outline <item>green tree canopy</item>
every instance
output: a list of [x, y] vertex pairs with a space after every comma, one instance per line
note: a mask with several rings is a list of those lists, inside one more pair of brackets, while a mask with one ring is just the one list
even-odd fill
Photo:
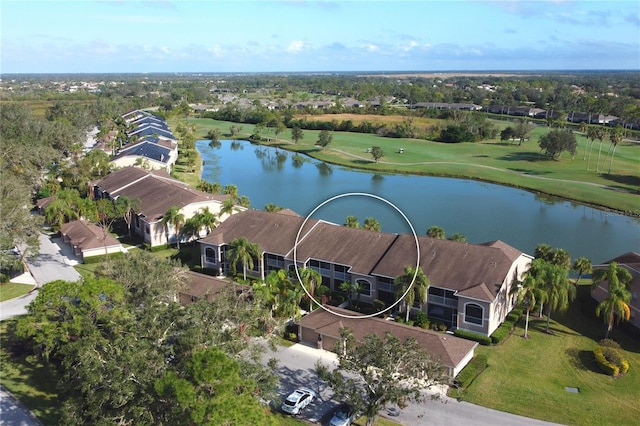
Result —
[[557, 159], [564, 150], [574, 155], [576, 154], [577, 142], [575, 135], [569, 130], [555, 129], [540, 137], [539, 144], [540, 147], [545, 153], [547, 155], [553, 159]]
[[338, 366], [331, 371], [319, 361], [316, 365], [316, 370], [321, 380], [327, 382], [334, 392], [336, 399], [349, 403], [357, 412], [361, 412], [367, 418], [366, 425], [370, 426], [374, 424], [379, 412], [390, 404], [396, 404], [403, 409], [409, 402], [418, 402], [424, 398], [420, 392], [433, 385], [447, 383], [448, 378], [441, 363], [431, 358], [417, 343], [413, 338], [402, 341], [388, 332], [383, 338], [375, 334], [369, 335], [361, 342], [357, 342], [349, 329], [341, 329], [341, 341], [335, 351], [338, 355]]

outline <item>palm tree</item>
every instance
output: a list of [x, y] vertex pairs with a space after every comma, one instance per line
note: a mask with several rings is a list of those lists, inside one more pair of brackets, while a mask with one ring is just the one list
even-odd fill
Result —
[[238, 188], [236, 185], [230, 184], [225, 186], [223, 190], [223, 194], [231, 196], [229, 197], [234, 200], [238, 198]]
[[237, 264], [241, 262], [243, 269], [243, 277], [246, 282], [246, 272], [247, 268], [252, 269], [254, 268], [254, 259], [260, 259], [262, 250], [258, 244], [250, 243], [246, 238], [242, 237], [232, 241], [229, 248], [226, 253], [227, 259], [231, 266], [233, 273], [237, 273]]
[[602, 144], [605, 138], [607, 137], [607, 133], [605, 129], [601, 128], [597, 128], [596, 130], [596, 134], [599, 141], [600, 141], [598, 155], [596, 166], [596, 172], [600, 172], [600, 160]]
[[556, 264], [546, 262], [541, 275], [542, 292], [544, 292], [544, 301], [547, 305], [547, 319], [546, 332], [549, 333], [550, 320], [550, 316], [553, 311], [564, 311], [569, 307], [569, 303], [575, 299], [576, 291], [576, 287], [570, 284], [568, 278], [568, 269]]
[[305, 267], [299, 270], [299, 274], [301, 283], [306, 290], [305, 294], [302, 297], [309, 300], [309, 311], [311, 312], [313, 309], [313, 300], [317, 286], [321, 285], [322, 281], [322, 277], [319, 272], [313, 269]]
[[[586, 136], [591, 142], [589, 146], [589, 153], [587, 163], [587, 171], [589, 170], [590, 160], [593, 144], [598, 137], [597, 131], [595, 127], [591, 127], [587, 128]], [[586, 148], [585, 150], [585, 158], [586, 156]]]
[[426, 234], [428, 237], [438, 239], [445, 239], [445, 233], [444, 229], [438, 226], [432, 226], [427, 230]]
[[273, 316], [284, 318], [298, 317], [300, 312], [299, 304], [302, 297], [302, 290], [300, 286], [292, 282], [288, 277], [286, 271], [281, 269], [272, 271], [268, 274], [263, 283], [257, 284], [254, 288], [257, 293], [261, 297]]
[[238, 207], [235, 204], [235, 199], [230, 197], [230, 198], [225, 199], [222, 204], [220, 210], [220, 217], [224, 216], [225, 215], [232, 215], [233, 213], [238, 211]]
[[359, 282], [347, 281], [349, 282], [344, 282], [340, 284], [340, 290], [346, 293], [350, 305], [354, 305], [352, 297], [353, 293], [356, 293], [356, 302], [355, 304], [356, 308], [359, 304], [360, 296], [360, 290], [361, 290]]
[[347, 216], [345, 220], [344, 226], [352, 228], [359, 228], [360, 226], [358, 220], [356, 216], [350, 215], [351, 216]]
[[409, 314], [416, 301], [421, 306], [426, 303], [428, 290], [430, 284], [428, 278], [424, 273], [421, 267], [418, 267], [417, 274], [415, 267], [405, 266], [404, 273], [398, 276], [394, 280], [394, 284], [396, 287], [396, 298], [401, 298], [406, 292], [405, 301], [406, 316], [405, 321], [409, 321]]
[[540, 264], [544, 264], [545, 261], [541, 259], [535, 259], [531, 264], [529, 270], [525, 272], [523, 281], [511, 289], [511, 294], [517, 294], [517, 304], [523, 304], [526, 308], [526, 316], [524, 338], [528, 339], [528, 328], [530, 312], [536, 305], [536, 303], [544, 301], [544, 295], [541, 290], [541, 283], [537, 278], [539, 274]]
[[617, 280], [609, 281], [609, 289], [607, 298], [603, 299], [597, 306], [595, 312], [598, 317], [602, 312], [604, 320], [607, 325], [607, 330], [605, 336], [607, 340], [613, 327], [617, 315], [618, 320], [629, 320], [630, 316], [630, 309], [629, 304], [631, 300], [632, 296], [631, 292], [622, 283]]
[[211, 233], [214, 228], [218, 225], [218, 218], [216, 214], [210, 211], [208, 207], [204, 207], [198, 215], [199, 219], [199, 225], [206, 230], [207, 234]]
[[627, 288], [628, 288], [632, 280], [632, 277], [630, 273], [626, 268], [618, 266], [616, 262], [611, 262], [606, 269], [597, 269], [593, 272], [592, 289], [597, 288], [602, 283], [607, 282], [608, 284], [607, 292], [612, 284], [615, 285], [620, 284]]
[[575, 285], [579, 285], [578, 284], [581, 278], [585, 273], [588, 274], [592, 272], [592, 266], [591, 261], [587, 258], [583, 257], [579, 257], [573, 262], [572, 269], [578, 273], [578, 275], [575, 281]]
[[140, 201], [137, 199], [131, 199], [125, 196], [119, 196], [116, 201], [120, 206], [121, 210], [123, 213], [123, 218], [128, 228], [128, 232], [129, 238], [131, 235], [131, 224], [134, 216], [134, 212], [140, 208]]
[[380, 224], [375, 218], [371, 217], [367, 217], [364, 222], [363, 227], [363, 228], [371, 231], [380, 232], [381, 230], [381, 226]]
[[609, 169], [608, 173], [611, 174], [613, 160], [617, 146], [623, 139], [623, 131], [620, 126], [616, 126], [616, 127], [610, 130], [609, 135], [610, 140], [612, 144], [611, 154], [610, 161]]
[[166, 230], [167, 241], [167, 245], [169, 245], [169, 224], [173, 225], [174, 230], [178, 249], [180, 248], [179, 241], [179, 230], [181, 226], [185, 223], [185, 218], [184, 214], [180, 212], [180, 208], [173, 206], [168, 210], [162, 218], [161, 223], [165, 226]]

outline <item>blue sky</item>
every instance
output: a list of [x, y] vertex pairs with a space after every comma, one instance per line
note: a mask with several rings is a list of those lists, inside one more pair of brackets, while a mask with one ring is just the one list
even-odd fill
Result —
[[3, 0], [0, 6], [0, 73], [177, 72], [300, 72], [327, 71], [435, 71], [468, 70], [640, 69], [640, 1], [571, 1], [567, 0], [509, 1], [458, 0], [438, 1], [309, 1], [299, 0], [277, 1], [164, 1], [160, 0], [64, 1]]

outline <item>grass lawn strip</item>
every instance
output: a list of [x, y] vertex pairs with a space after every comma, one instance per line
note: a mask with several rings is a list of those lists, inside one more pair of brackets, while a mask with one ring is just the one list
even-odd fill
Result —
[[[471, 385], [464, 394], [464, 400], [494, 409], [562, 424], [636, 424], [640, 414], [638, 399], [640, 392], [640, 342], [634, 340], [619, 330], [614, 330], [613, 337], [623, 348], [622, 353], [630, 363], [631, 367], [628, 374], [615, 379], [602, 373], [596, 365], [592, 352], [605, 330], [604, 323], [585, 316], [580, 310], [580, 302], [576, 301], [565, 314], [552, 315], [551, 328], [553, 335], [545, 334], [546, 319], [531, 318], [529, 333], [531, 338], [526, 340], [521, 337], [523, 330], [520, 326], [503, 345], [491, 347], [478, 346], [477, 352], [487, 354], [489, 366]], [[579, 389], [579, 394], [567, 392], [565, 387], [575, 387]]]
[[0, 302], [15, 298], [21, 296], [30, 292], [35, 286], [30, 284], [14, 283], [8, 283], [0, 285]]

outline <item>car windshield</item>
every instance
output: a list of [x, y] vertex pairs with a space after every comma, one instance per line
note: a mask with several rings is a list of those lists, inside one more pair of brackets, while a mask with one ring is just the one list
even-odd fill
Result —
[[294, 406], [296, 405], [296, 401], [285, 400], [284, 403], [286, 405], [290, 406]]
[[346, 411], [338, 411], [335, 416], [338, 418], [343, 420], [348, 418], [348, 415]]

